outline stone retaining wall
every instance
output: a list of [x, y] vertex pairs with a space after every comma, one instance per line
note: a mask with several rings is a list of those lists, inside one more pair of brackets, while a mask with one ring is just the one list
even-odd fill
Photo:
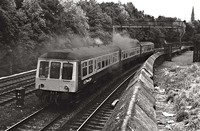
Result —
[[[128, 86], [123, 94], [114, 110], [114, 112], [111, 117], [109, 121], [106, 124], [103, 130], [106, 131], [158, 131], [156, 117], [155, 109], [156, 107], [155, 103], [156, 101], [153, 95], [154, 88], [153, 77], [154, 67], [158, 66], [164, 62], [165, 60], [165, 54], [159, 52], [149, 57], [137, 72], [133, 79], [130, 82]], [[173, 56], [183, 51], [178, 50], [173, 52]], [[188, 49], [184, 49], [185, 52]]]

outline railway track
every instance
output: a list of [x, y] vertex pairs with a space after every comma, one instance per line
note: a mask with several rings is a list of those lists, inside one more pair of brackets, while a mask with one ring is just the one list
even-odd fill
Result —
[[128, 84], [130, 79], [132, 78], [135, 73], [135, 72], [128, 76], [128, 78], [127, 78], [117, 86], [111, 89], [103, 91], [100, 95], [89, 104], [79, 113], [70, 120], [62, 127], [59, 129], [62, 131], [67, 131], [65, 130], [74, 131], [83, 131], [81, 130], [91, 131], [96, 130], [94, 131], [100, 130], [98, 131], [102, 130], [105, 124], [113, 112], [114, 107], [111, 106], [114, 100], [116, 103], [118, 98], [119, 99], [121, 95], [126, 88]]
[[36, 91], [34, 88], [35, 82], [35, 70], [31, 70], [31, 71], [24, 72], [17, 74], [5, 77], [0, 78], [0, 106], [2, 106], [10, 102], [14, 101], [16, 96], [15, 93], [16, 93], [15, 90], [20, 87], [22, 87], [26, 89], [26, 95], [28, 95]]
[[18, 74], [10, 75], [12, 76], [1, 77], [0, 80], [0, 86], [2, 86], [4, 84], [8, 84], [12, 81], [16, 81], [15, 80], [23, 78], [29, 76], [34, 76], [36, 72], [36, 69], [32, 70], [24, 72]]
[[65, 111], [62, 109], [56, 109], [56, 107], [52, 107], [51, 105], [48, 105], [44, 107], [28, 116], [22, 120], [5, 130], [6, 131], [28, 131], [26, 130], [33, 131], [42, 131], [44, 130], [55, 121], [61, 117]]
[[[125, 73], [119, 78], [114, 81], [109, 83], [109, 84], [104, 91], [96, 91], [99, 93], [93, 93], [93, 95], [85, 98], [82, 98], [79, 103], [64, 105], [66, 106], [60, 110], [51, 109], [55, 107], [43, 109], [34, 113], [12, 126], [8, 129], [5, 131], [32, 130], [30, 131], [35, 130], [39, 131], [50, 130], [54, 131], [55, 130], [65, 130], [65, 131], [72, 128], [73, 124], [72, 123], [76, 124], [79, 123], [77, 127], [72, 130], [76, 130], [82, 125], [81, 129], [79, 130], [85, 130], [86, 126], [88, 128], [85, 124], [87, 125], [95, 122], [97, 125], [97, 123], [101, 123], [101, 124], [94, 126], [97, 128], [94, 130], [99, 129], [99, 130], [103, 128], [103, 123], [105, 123], [109, 117], [113, 110], [114, 109], [110, 106], [113, 101], [114, 100], [118, 99], [123, 91], [121, 90], [124, 90], [122, 86], [126, 87], [128, 83], [127, 81], [128, 81], [133, 74], [127, 79], [122, 83], [121, 82], [124, 77], [128, 72]], [[116, 82], [119, 86], [112, 90], [113, 84], [116, 85]], [[80, 117], [81, 122], [79, 121], [74, 121], [74, 119], [79, 119]], [[86, 121], [84, 125], [81, 124], [86, 120], [87, 118], [87, 123]], [[82, 111], [87, 111], [85, 112]]]
[[[89, 128], [90, 127], [95, 127], [95, 129], [93, 128], [89, 129], [91, 130], [101, 130], [113, 111], [113, 108], [111, 107], [111, 103], [115, 100], [119, 98], [124, 89], [120, 87], [124, 86], [126, 88], [128, 82], [127, 82], [133, 74], [128, 78], [121, 84], [120, 84], [122, 79], [124, 79], [127, 74], [127, 72], [130, 76], [129, 70], [123, 75], [119, 78], [112, 82], [109, 82], [108, 89], [109, 90], [105, 89], [105, 91], [101, 91], [97, 93], [93, 94], [95, 96], [86, 96], [86, 98], [81, 99], [79, 103], [73, 105], [71, 104], [64, 108], [66, 110], [57, 110], [53, 109], [54, 107], [49, 108], [49, 107], [40, 110], [28, 116], [22, 120], [18, 122], [6, 130], [7, 131], [30, 130], [44, 131], [42, 130], [65, 130], [65, 131], [69, 129], [77, 130], [84, 130]], [[116, 82], [119, 86], [115, 88], [117, 89], [111, 89], [113, 88], [113, 84], [116, 85]], [[74, 127], [73, 123], [79, 126]], [[76, 120], [80, 118], [81, 122]], [[82, 112], [85, 111], [87, 112]]]
[[24, 75], [12, 78], [11, 80], [11, 78], [5, 79], [2, 83], [2, 80], [0, 80], [0, 93], [7, 92], [14, 89], [19, 88], [19, 87], [27, 84], [27, 83], [31, 83], [32, 81], [32, 84], [35, 80], [35, 76], [32, 72], [31, 74]]
[[[16, 96], [16, 91], [17, 90], [14, 89], [10, 90], [6, 92], [4, 92], [0, 94], [0, 106], [2, 106], [6, 104], [15, 100]], [[23, 86], [24, 89], [25, 87], [26, 93], [25, 91], [25, 95], [28, 95], [34, 93], [36, 91], [35, 87], [35, 83], [33, 82], [31, 83], [29, 83]]]

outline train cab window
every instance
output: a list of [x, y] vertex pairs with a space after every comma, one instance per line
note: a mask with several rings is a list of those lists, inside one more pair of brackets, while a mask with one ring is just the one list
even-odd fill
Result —
[[69, 63], [63, 63], [62, 77], [62, 79], [68, 80], [72, 80], [73, 66], [73, 64]]
[[87, 62], [83, 62], [82, 65], [82, 69], [83, 77], [87, 75]]
[[59, 79], [60, 75], [60, 71], [61, 63], [59, 62], [51, 62], [50, 73], [50, 78]]
[[90, 60], [89, 63], [89, 74], [93, 72], [93, 60]]
[[40, 63], [39, 72], [39, 77], [42, 78], [47, 78], [49, 73], [49, 62], [45, 61], [41, 61]]

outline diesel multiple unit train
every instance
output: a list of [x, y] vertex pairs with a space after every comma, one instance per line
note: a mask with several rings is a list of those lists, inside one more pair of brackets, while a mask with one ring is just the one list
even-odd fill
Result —
[[36, 89], [38, 89], [36, 95], [43, 100], [52, 101], [58, 101], [58, 99], [62, 99], [73, 98], [73, 96], [90, 84], [95, 82], [100, 79], [108, 73], [119, 70], [131, 62], [144, 57], [153, 53], [154, 51], [154, 44], [151, 42], [141, 42], [134, 40], [127, 45], [123, 44], [119, 45], [104, 45], [85, 47], [68, 49], [51, 51], [44, 54], [38, 58], [38, 62], [36, 76]]

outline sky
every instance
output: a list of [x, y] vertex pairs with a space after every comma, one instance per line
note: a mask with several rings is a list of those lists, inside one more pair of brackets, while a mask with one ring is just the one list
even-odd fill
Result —
[[154, 16], [156, 18], [161, 15], [161, 16], [170, 17], [174, 17], [179, 18], [182, 20], [190, 21], [191, 17], [192, 9], [193, 6], [194, 8], [195, 20], [200, 20], [200, 0], [95, 0], [100, 3], [103, 2], [113, 2], [117, 3], [119, 1], [122, 3], [132, 2], [135, 7], [139, 10], [144, 12], [146, 14]]

